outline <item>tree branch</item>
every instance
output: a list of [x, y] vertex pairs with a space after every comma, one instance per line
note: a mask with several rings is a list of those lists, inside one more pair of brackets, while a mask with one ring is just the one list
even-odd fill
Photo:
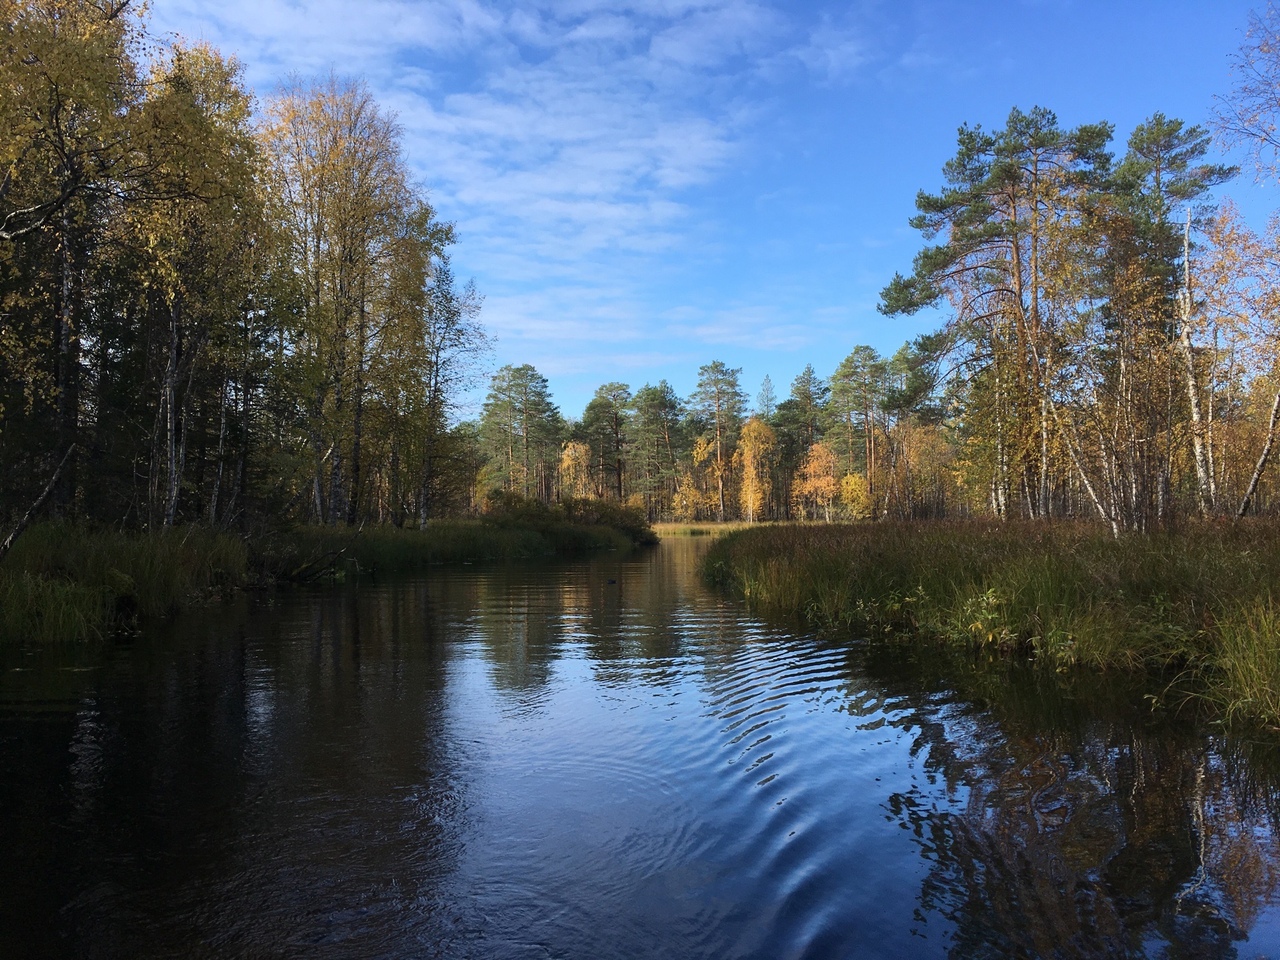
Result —
[[66, 464], [76, 448], [74, 442], [67, 450], [43, 492], [27, 511], [10, 533], [0, 545], [0, 561], [7, 554], [16, 540], [26, 529], [35, 515], [43, 505], [54, 489], [61, 474]]

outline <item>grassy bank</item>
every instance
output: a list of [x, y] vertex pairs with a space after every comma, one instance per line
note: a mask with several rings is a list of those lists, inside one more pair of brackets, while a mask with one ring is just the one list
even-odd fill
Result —
[[651, 528], [632, 511], [587, 501], [550, 507], [516, 500], [494, 508], [480, 520], [434, 520], [423, 530], [388, 527], [365, 528], [358, 531], [343, 528], [307, 527], [265, 539], [255, 545], [255, 566], [264, 580], [308, 580], [330, 574], [345, 575], [350, 572], [389, 573], [410, 571], [441, 563], [532, 559], [557, 556], [576, 556], [611, 550], [626, 550], [658, 542]]
[[1113, 538], [1099, 526], [1078, 524], [974, 524], [873, 524], [829, 526], [782, 526], [741, 531], [717, 541], [706, 558], [706, 574], [713, 583], [772, 613], [804, 617], [820, 626], [853, 630], [869, 636], [929, 639], [1032, 656], [1049, 667], [1146, 670], [1176, 679], [1175, 690], [1214, 700], [1229, 717], [1280, 725], [1280, 527], [1274, 523], [1190, 526], [1177, 533]]
[[678, 537], [702, 537], [706, 536], [719, 537], [736, 530], [748, 528], [752, 525], [742, 522], [724, 522], [708, 521], [700, 523], [668, 522], [654, 523], [653, 528], [657, 535], [664, 539]]
[[183, 528], [148, 534], [88, 529], [46, 522], [27, 529], [0, 565], [0, 640], [75, 641], [100, 636], [115, 625], [138, 617], [163, 616], [192, 598], [244, 584], [249, 567], [249, 552], [239, 537], [205, 528]]
[[252, 583], [297, 582], [363, 573], [406, 572], [439, 563], [529, 559], [627, 549], [657, 541], [652, 531], [638, 514], [613, 505], [584, 502], [548, 507], [512, 500], [496, 503], [482, 520], [432, 521], [426, 529], [307, 527], [261, 534], [246, 541], [237, 535], [195, 526], [142, 534], [51, 523], [34, 525], [23, 534], [0, 564], [0, 641], [79, 641], [99, 637], [139, 618], [162, 616], [201, 598]]

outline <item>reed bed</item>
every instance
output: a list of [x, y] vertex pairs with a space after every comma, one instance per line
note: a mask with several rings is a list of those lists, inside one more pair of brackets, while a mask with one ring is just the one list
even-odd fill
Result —
[[1213, 701], [1230, 717], [1280, 726], [1280, 609], [1275, 593], [1280, 584], [1280, 524], [1260, 521], [1236, 524], [1193, 524], [1171, 533], [1114, 537], [1096, 525], [1064, 523], [889, 523], [818, 526], [780, 526], [740, 531], [717, 541], [707, 555], [707, 579], [765, 611], [804, 618], [824, 628], [856, 631], [868, 637], [923, 638], [1008, 653], [1023, 653], [1058, 671], [1083, 667], [1149, 671], [1176, 680], [1176, 689]]
[[283, 535], [268, 538], [255, 545], [255, 566], [261, 581], [308, 580], [330, 575], [343, 576], [353, 572], [391, 573], [412, 571], [443, 563], [525, 560], [608, 550], [628, 550], [635, 544], [626, 534], [610, 527], [559, 522], [530, 526], [463, 520], [440, 520], [431, 522], [424, 530], [381, 527], [352, 530], [324, 527], [302, 527]]
[[660, 538], [704, 537], [718, 537], [737, 530], [749, 528], [751, 524], [733, 521], [722, 522], [714, 521], [708, 521], [700, 523], [672, 522], [661, 522], [653, 524], [653, 529]]
[[101, 636], [119, 624], [138, 617], [164, 616], [196, 597], [244, 584], [248, 567], [248, 550], [239, 537], [199, 526], [145, 534], [45, 523], [28, 528], [0, 565], [0, 640], [79, 641]]
[[356, 574], [405, 572], [444, 563], [531, 559], [630, 548], [657, 541], [641, 514], [616, 505], [580, 502], [551, 507], [513, 500], [497, 504], [482, 520], [432, 520], [426, 529], [301, 527], [291, 530], [259, 533], [246, 540], [232, 533], [196, 526], [146, 533], [84, 528], [68, 524], [46, 523], [31, 526], [0, 563], [0, 641], [71, 642], [99, 638], [141, 618], [165, 616], [196, 599], [245, 586], [340, 577]]

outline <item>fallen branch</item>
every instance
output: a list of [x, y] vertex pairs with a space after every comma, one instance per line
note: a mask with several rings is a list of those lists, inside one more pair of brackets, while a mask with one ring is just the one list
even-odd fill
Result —
[[339, 562], [362, 532], [364, 525], [363, 520], [358, 527], [340, 548], [307, 560], [289, 574], [284, 575], [282, 579], [290, 582], [305, 583], [310, 582], [333, 571]]
[[68, 449], [42, 493], [26, 512], [6, 538], [0, 545], [0, 561], [7, 554], [16, 540], [25, 530], [53, 491], [66, 464], [77, 447], [74, 442]]

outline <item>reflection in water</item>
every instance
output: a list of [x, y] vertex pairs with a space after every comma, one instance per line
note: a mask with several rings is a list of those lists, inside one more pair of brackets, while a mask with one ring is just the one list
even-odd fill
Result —
[[[1036, 691], [1044, 698], [1035, 710], [909, 709], [893, 721], [903, 730], [915, 730], [915, 748], [925, 768], [946, 784], [954, 802], [940, 808], [918, 789], [892, 795], [890, 808], [912, 832], [932, 869], [922, 889], [921, 906], [954, 922], [954, 956], [1113, 956], [1236, 957], [1237, 943], [1253, 934], [1259, 948], [1273, 951], [1280, 942], [1275, 909], [1280, 882], [1276, 829], [1280, 808], [1273, 774], [1276, 758], [1188, 727], [1146, 726], [1138, 716], [1120, 720], [1088, 690], [1067, 697], [1052, 687]], [[889, 684], [919, 698], [924, 677], [905, 677], [899, 663]], [[951, 673], [950, 684], [964, 688], [963, 678]]]
[[699, 586], [694, 567], [704, 542], [679, 539], [650, 554], [555, 566], [445, 570], [425, 579], [292, 594], [186, 617], [160, 635], [104, 650], [6, 651], [0, 665], [0, 898], [0, 956], [641, 957], [1225, 957], [1280, 953], [1276, 757], [1192, 722], [1157, 718], [1132, 706], [1142, 700], [1103, 677], [1066, 690], [1010, 667], [1001, 676], [764, 625]]

